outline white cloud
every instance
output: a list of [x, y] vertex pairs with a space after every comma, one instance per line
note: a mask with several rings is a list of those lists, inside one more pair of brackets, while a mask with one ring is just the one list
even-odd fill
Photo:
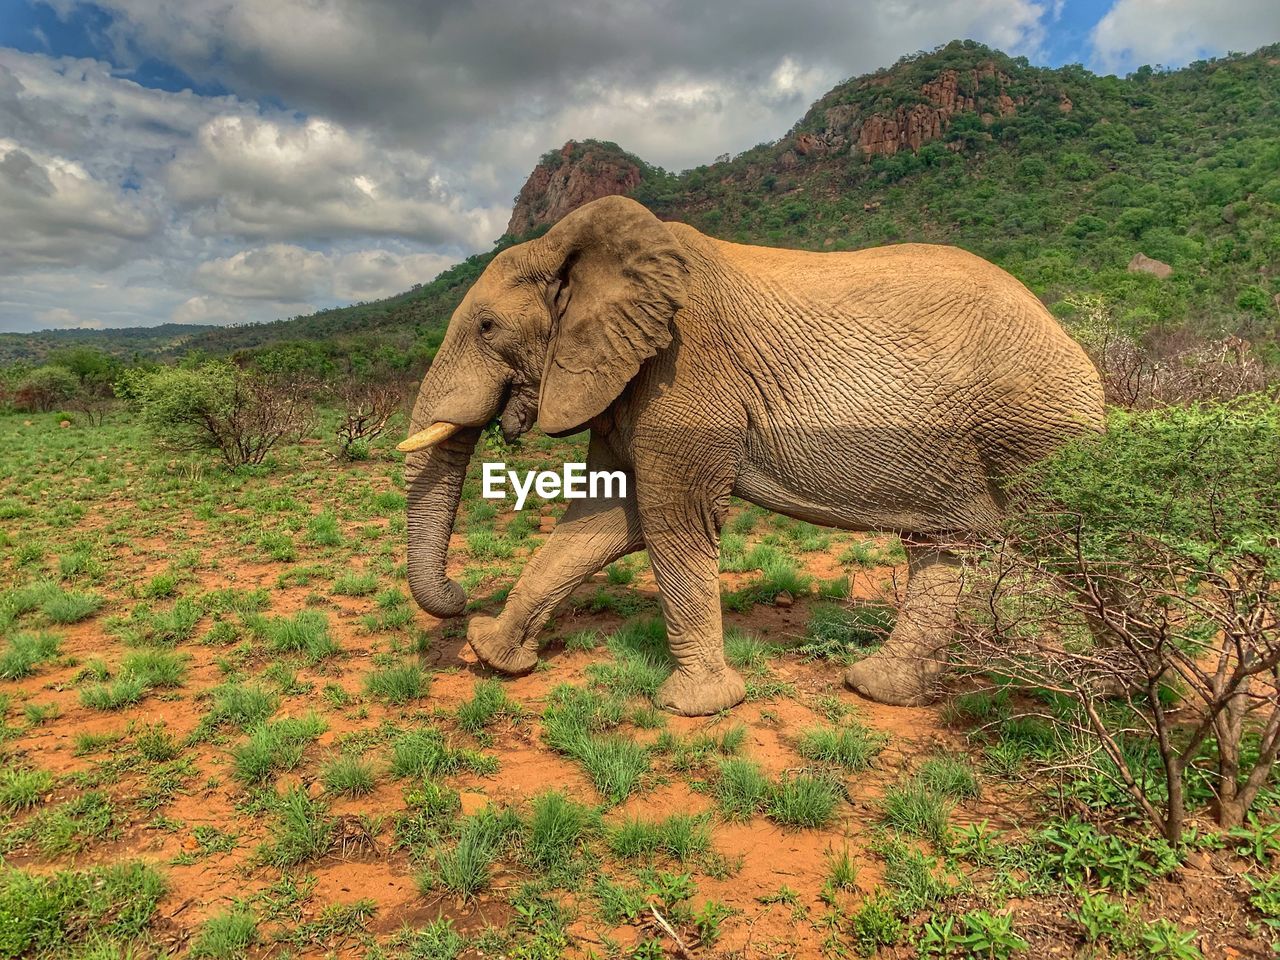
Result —
[[355, 133], [331, 121], [315, 118], [292, 122], [244, 116], [220, 116], [203, 123], [192, 144], [180, 151], [167, 171], [167, 181], [175, 202], [195, 211], [193, 226], [200, 233], [268, 238], [390, 236], [476, 249], [487, 245], [501, 233], [501, 212], [467, 207], [456, 194], [452, 195], [428, 158], [411, 151], [387, 149], [375, 143], [369, 134]]
[[[656, 163], [677, 168], [782, 135], [811, 101], [840, 79], [885, 65], [901, 55], [961, 37], [980, 39], [1019, 55], [1038, 51], [1055, 0], [898, 0], [889, 4], [832, 3], [827, 0], [712, 0], [682, 7], [657, 0], [615, 0], [584, 5], [578, 0], [495, 0], [481, 4], [452, 0], [273, 0], [96, 0], [116, 17], [111, 33], [120, 63], [159, 57], [174, 63], [199, 80], [219, 83], [249, 98], [268, 96], [352, 128], [377, 130], [380, 140], [430, 154], [446, 167], [465, 173], [475, 160], [502, 170], [504, 204], [539, 153], [559, 145], [565, 119], [587, 109], [604, 120], [598, 128], [572, 130], [575, 137], [632, 138], [623, 145]], [[610, 104], [658, 104], [667, 116], [694, 116], [677, 137], [626, 106], [619, 115], [607, 109]], [[74, 8], [79, 0], [58, 0], [62, 9]]]
[[232, 325], [256, 322], [295, 315], [312, 313], [318, 308], [316, 304], [302, 302], [268, 301], [260, 307], [249, 306], [243, 301], [214, 296], [199, 295], [191, 297], [174, 308], [168, 319], [175, 323], [199, 325]]
[[37, 313], [36, 318], [42, 328], [51, 329], [84, 328], [101, 328], [105, 325], [99, 318], [84, 318], [68, 309], [61, 307], [57, 307]]
[[1201, 0], [1117, 0], [1094, 28], [1091, 35], [1096, 63], [1102, 70], [1126, 72], [1144, 64], [1182, 64], [1195, 59], [1235, 50], [1247, 52], [1280, 36], [1280, 4], [1273, 0], [1232, 0], [1228, 3], [1206, 3]]
[[129, 256], [130, 248], [151, 237], [158, 227], [154, 218], [138, 204], [111, 185], [96, 179], [77, 161], [24, 148], [12, 140], [0, 139], [0, 214], [4, 235], [0, 251], [0, 270], [11, 271], [32, 265], [106, 267], [117, 265]]
[[414, 284], [428, 281], [456, 260], [437, 254], [405, 254], [379, 249], [330, 254], [287, 244], [276, 243], [205, 262], [197, 267], [193, 280], [200, 289], [225, 299], [255, 299], [281, 301], [318, 300], [324, 302], [376, 299], [404, 291]]

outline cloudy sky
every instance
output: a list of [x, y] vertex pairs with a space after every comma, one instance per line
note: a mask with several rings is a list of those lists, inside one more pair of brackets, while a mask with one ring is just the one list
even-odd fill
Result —
[[186, 0], [0, 0], [0, 330], [257, 321], [398, 292], [491, 243], [505, 228], [513, 197], [539, 155], [573, 137], [610, 139], [657, 164], [677, 171], [778, 137], [833, 84], [956, 37], [971, 37], [1046, 65], [1079, 61], [1100, 72], [1124, 73], [1145, 62], [1172, 65], [1280, 39], [1280, 1], [1266, 0], [698, 0]]

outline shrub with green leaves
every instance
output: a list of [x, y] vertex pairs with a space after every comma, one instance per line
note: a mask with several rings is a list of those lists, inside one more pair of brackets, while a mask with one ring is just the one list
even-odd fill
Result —
[[[1061, 743], [1085, 742], [1127, 789], [1138, 811], [1174, 843], [1194, 806], [1212, 799], [1220, 825], [1238, 825], [1267, 780], [1280, 744], [1280, 701], [1246, 707], [1262, 685], [1273, 691], [1280, 651], [1273, 632], [1280, 606], [1280, 400], [1255, 394], [1227, 403], [1204, 402], [1140, 412], [1111, 411], [1105, 433], [1084, 435], [1037, 465], [1011, 485], [1005, 544], [972, 587], [978, 594], [965, 619], [964, 659], [985, 671], [1010, 674], [1031, 690], [1056, 689], [1068, 708], [1051, 711]], [[1153, 777], [1133, 762], [1128, 730], [1151, 728], [1161, 772]], [[1099, 709], [1096, 702], [1106, 693], [1125, 692], [1129, 710]], [[1188, 724], [1176, 701], [1185, 698], [1197, 704], [1196, 721]], [[1210, 788], [1194, 798], [1195, 781], [1208, 776]]]
[[298, 440], [310, 426], [311, 406], [302, 382], [282, 375], [269, 376], [242, 369], [226, 361], [216, 361], [197, 366], [163, 366], [150, 370], [136, 367], [126, 372], [124, 393], [132, 397], [150, 431], [162, 447], [183, 452], [208, 451], [218, 453], [229, 467], [261, 463], [278, 443]]
[[873, 650], [887, 638], [895, 623], [896, 610], [888, 605], [859, 602], [846, 605], [830, 603], [815, 604], [809, 620], [804, 640], [796, 647], [797, 652], [808, 658], [843, 660]]

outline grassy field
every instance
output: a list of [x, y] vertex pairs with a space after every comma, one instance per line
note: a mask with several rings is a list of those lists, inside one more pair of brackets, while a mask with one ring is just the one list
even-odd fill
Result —
[[[386, 437], [366, 463], [336, 464], [320, 431], [264, 467], [230, 473], [206, 460], [158, 454], [126, 414], [61, 428], [62, 415], [0, 415], [0, 957], [357, 957], [426, 960], [484, 956], [775, 957], [1269, 957], [1280, 928], [1280, 835], [1274, 791], [1247, 827], [1226, 836], [1200, 826], [1177, 850], [1136, 827], [1125, 797], [1109, 783], [1055, 768], [1055, 738], [1035, 707], [997, 686], [968, 685], [936, 708], [890, 708], [862, 701], [841, 687], [842, 664], [878, 644], [890, 624], [903, 556], [896, 541], [828, 531], [738, 504], [725, 530], [722, 566], [728, 657], [748, 679], [748, 701], [721, 717], [685, 720], [656, 711], [649, 698], [671, 670], [652, 577], [642, 554], [616, 564], [579, 589], [548, 630], [540, 669], [515, 681], [488, 674], [465, 646], [465, 621], [437, 622], [413, 605], [405, 583], [403, 470]], [[479, 498], [478, 466], [468, 484], [449, 568], [480, 609], [494, 611], [562, 507], [541, 503], [521, 513]], [[529, 436], [519, 449], [488, 452], [519, 470], [580, 457], [571, 444]]]

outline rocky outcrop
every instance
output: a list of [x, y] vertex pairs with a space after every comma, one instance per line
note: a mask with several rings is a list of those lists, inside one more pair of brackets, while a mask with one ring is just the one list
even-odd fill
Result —
[[[855, 103], [836, 103], [822, 111], [820, 129], [796, 133], [791, 142], [789, 156], [784, 156], [784, 166], [803, 157], [821, 156], [855, 148], [864, 156], [892, 155], [902, 150], [918, 151], [925, 144], [943, 137], [954, 116], [964, 112], [978, 113], [985, 124], [1014, 115], [1023, 101], [1006, 92], [1011, 79], [990, 60], [968, 70], [945, 69], [920, 86], [917, 102], [865, 114]], [[891, 81], [889, 76], [869, 78], [862, 88], [884, 87]], [[1071, 110], [1071, 103], [1064, 98], [1062, 109]]]
[[[903, 149], [917, 151], [926, 143], [941, 138], [954, 115], [963, 112], [981, 112], [992, 117], [1007, 117], [1016, 113], [1018, 103], [1003, 90], [1010, 78], [996, 70], [994, 63], [987, 62], [967, 72], [967, 83], [961, 84], [961, 73], [953, 69], [944, 70], [935, 78], [922, 86], [921, 95], [928, 102], [899, 107], [891, 114], [874, 114], [866, 119], [859, 130], [857, 145], [865, 156], [892, 155]], [[977, 91], [993, 79], [1001, 89], [994, 97], [982, 98]]]
[[520, 236], [541, 225], [554, 223], [579, 206], [602, 197], [627, 193], [641, 182], [643, 175], [641, 164], [614, 144], [591, 140], [581, 142], [569, 141], [560, 150], [544, 155], [518, 194], [507, 230], [508, 235]]
[[1133, 273], [1147, 273], [1162, 279], [1166, 279], [1172, 275], [1174, 269], [1168, 264], [1147, 256], [1141, 252], [1137, 252], [1128, 264], [1127, 271]]

